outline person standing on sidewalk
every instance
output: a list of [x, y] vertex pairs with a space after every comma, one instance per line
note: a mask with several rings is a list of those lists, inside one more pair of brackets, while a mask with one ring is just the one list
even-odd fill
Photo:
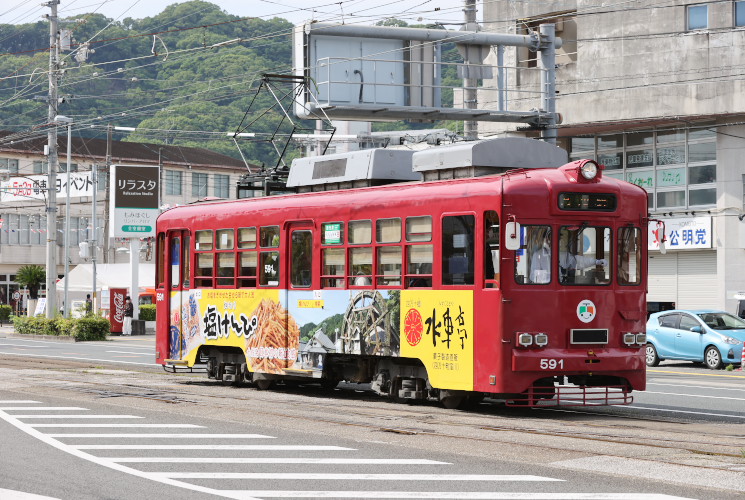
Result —
[[132, 329], [132, 323], [134, 307], [132, 303], [131, 299], [128, 295], [125, 299], [125, 308], [124, 317], [123, 330], [122, 335], [131, 335]]

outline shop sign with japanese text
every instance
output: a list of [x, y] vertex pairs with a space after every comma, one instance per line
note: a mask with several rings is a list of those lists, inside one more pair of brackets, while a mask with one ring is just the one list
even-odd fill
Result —
[[[22, 177], [12, 177], [7, 181], [0, 182], [0, 202], [19, 202], [37, 200], [43, 200], [47, 199], [48, 175], [31, 175]], [[66, 199], [68, 178], [70, 183], [70, 198], [92, 196], [94, 188], [90, 172], [73, 172], [69, 173], [57, 173], [55, 188], [57, 200]]]
[[698, 217], [690, 217], [663, 219], [659, 221], [651, 220], [648, 225], [648, 250], [659, 250], [660, 246], [660, 240], [662, 236], [664, 222], [664, 233], [666, 238], [665, 245], [668, 250], [712, 248], [712, 220], [710, 216], [702, 216]]
[[159, 213], [159, 184], [160, 170], [158, 166], [113, 165], [111, 169], [110, 194], [111, 205], [111, 237], [135, 238], [153, 236], [155, 235], [155, 222]]

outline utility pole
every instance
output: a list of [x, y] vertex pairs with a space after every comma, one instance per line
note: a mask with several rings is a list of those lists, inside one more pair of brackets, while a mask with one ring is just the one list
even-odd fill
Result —
[[[478, 79], [470, 77], [475, 73], [469, 70], [469, 65], [474, 63], [481, 64], [482, 60], [472, 61], [469, 60], [473, 52], [466, 48], [465, 53], [465, 66], [464, 70], [467, 72], [464, 76], [464, 107], [467, 109], [478, 109], [477, 91]], [[465, 18], [465, 23], [464, 30], [474, 32], [480, 29], [476, 17], [476, 0], [465, 0], [465, 6], [464, 10]], [[478, 121], [468, 120], [464, 122], [464, 135], [466, 141], [473, 141], [478, 139]]]
[[58, 100], [57, 89], [59, 55], [57, 17], [57, 7], [60, 2], [59, 0], [51, 0], [44, 5], [50, 7], [52, 13], [47, 16], [50, 22], [49, 43], [50, 50], [49, 65], [48, 116], [49, 128], [48, 133], [48, 167], [46, 216], [47, 222], [46, 269], [46, 318], [54, 318], [57, 311], [56, 289], [57, 271], [57, 229], [56, 218], [57, 214], [56, 191], [56, 173], [58, 160], [57, 151], [57, 124], [53, 125], [57, 111]]
[[106, 179], [104, 189], [104, 229], [102, 239], [103, 237], [103, 262], [108, 264], [109, 260], [109, 192], [111, 172], [112, 142], [113, 126], [109, 123], [107, 127], [106, 159], [105, 163]]

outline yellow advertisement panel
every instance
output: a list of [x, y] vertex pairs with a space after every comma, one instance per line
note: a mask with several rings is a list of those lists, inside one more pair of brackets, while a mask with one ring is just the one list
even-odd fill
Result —
[[474, 351], [473, 346], [473, 292], [465, 290], [444, 291], [410, 290], [401, 290], [401, 308], [400, 321], [401, 343], [401, 356], [421, 359], [428, 372], [429, 380], [433, 387], [469, 391], [473, 390]]
[[[183, 358], [188, 360], [190, 367], [195, 362], [198, 350], [201, 345], [235, 346], [246, 352], [247, 360], [251, 368], [273, 373], [279, 373], [296, 359], [300, 331], [280, 303], [278, 290], [226, 290], [198, 289], [185, 292], [174, 293], [171, 298], [171, 321], [172, 337], [176, 337], [180, 329], [182, 342], [181, 349]], [[171, 349], [175, 351], [179, 345], [172, 340]]]

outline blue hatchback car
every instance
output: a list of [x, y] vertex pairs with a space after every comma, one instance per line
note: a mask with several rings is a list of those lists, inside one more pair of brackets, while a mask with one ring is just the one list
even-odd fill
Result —
[[736, 365], [741, 364], [743, 345], [745, 338], [745, 321], [729, 313], [715, 310], [670, 310], [651, 314], [646, 326], [647, 343], [646, 348], [646, 365], [657, 366], [661, 360], [685, 360], [705, 363], [710, 369], [719, 369], [726, 363]]

